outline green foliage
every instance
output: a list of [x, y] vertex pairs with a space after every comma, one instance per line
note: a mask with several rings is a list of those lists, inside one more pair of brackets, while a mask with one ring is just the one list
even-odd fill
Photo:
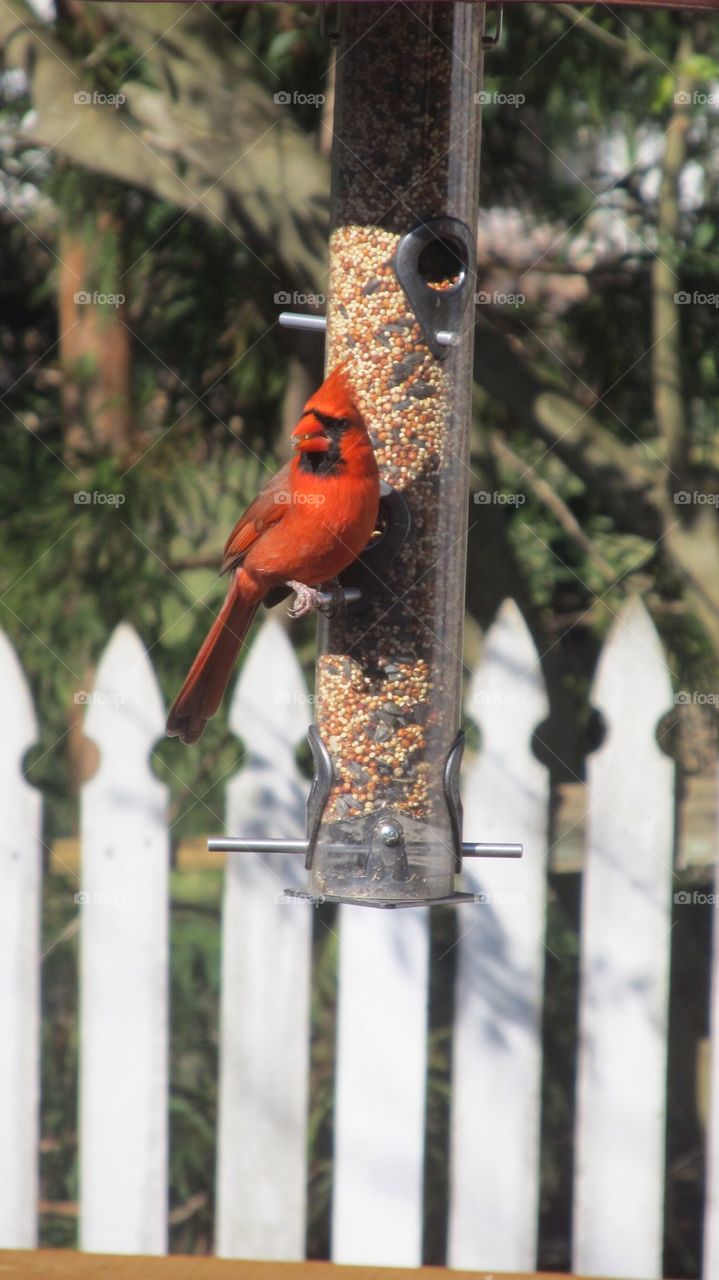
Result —
[[[221, 875], [211, 872], [175, 873], [171, 878], [171, 958], [170, 1211], [177, 1210], [177, 1223], [172, 1227], [170, 1248], [174, 1252], [211, 1252], [213, 1244], [214, 1199], [213, 1194], [216, 1153], [220, 953], [220, 913]], [[183, 1218], [182, 1207], [193, 1212]]]
[[[43, 1004], [42, 1043], [40, 1199], [55, 1204], [77, 1204], [78, 1186], [77, 1143], [77, 1092], [78, 1038], [77, 1033], [78, 909], [74, 901], [76, 882], [63, 876], [44, 881], [42, 917], [42, 996]], [[40, 1244], [49, 1247], [76, 1247], [77, 1219], [72, 1213], [68, 1215], [47, 1213], [40, 1218]]]
[[339, 939], [338, 929], [339, 915], [336, 905], [323, 903], [313, 911], [311, 1022], [310, 1047], [310, 1093], [308, 1119], [308, 1167], [307, 1258], [327, 1258], [330, 1253], [331, 1199], [334, 1135], [335, 1045], [336, 1041]]

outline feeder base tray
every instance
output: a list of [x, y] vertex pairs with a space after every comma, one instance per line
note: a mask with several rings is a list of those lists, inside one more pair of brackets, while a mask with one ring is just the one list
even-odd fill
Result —
[[363, 906], [386, 909], [420, 907], [448, 904], [456, 904], [477, 902], [477, 895], [469, 893], [459, 892], [450, 895], [434, 898], [397, 900], [393, 899], [348, 897], [328, 894], [315, 894], [308, 890], [290, 888], [284, 890], [285, 897], [305, 900], [311, 905], [318, 905], [323, 902]]

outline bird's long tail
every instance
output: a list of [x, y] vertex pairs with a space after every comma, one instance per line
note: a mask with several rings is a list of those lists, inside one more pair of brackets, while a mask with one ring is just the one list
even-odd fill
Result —
[[186, 745], [197, 741], [204, 730], [206, 723], [217, 711], [228, 683], [238, 652], [264, 594], [241, 567], [234, 575], [224, 603], [197, 655], [182, 687], [169, 710], [166, 732], [168, 736], [178, 736]]

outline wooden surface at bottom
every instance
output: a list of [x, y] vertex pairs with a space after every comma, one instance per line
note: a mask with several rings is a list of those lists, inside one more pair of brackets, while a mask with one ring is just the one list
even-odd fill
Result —
[[343, 1266], [325, 1262], [284, 1263], [218, 1259], [206, 1257], [175, 1256], [158, 1258], [91, 1254], [62, 1250], [0, 1251], [0, 1280], [154, 1280], [404, 1280], [506, 1280], [583, 1280], [563, 1273], [516, 1273], [451, 1270], [435, 1267], [423, 1267], [415, 1269]]

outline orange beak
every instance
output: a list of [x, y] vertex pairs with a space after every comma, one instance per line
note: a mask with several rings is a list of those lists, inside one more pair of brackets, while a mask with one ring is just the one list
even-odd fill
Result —
[[313, 418], [312, 410], [308, 410], [303, 415], [299, 424], [292, 435], [293, 448], [305, 452], [324, 452], [329, 450], [331, 443], [322, 424]]

